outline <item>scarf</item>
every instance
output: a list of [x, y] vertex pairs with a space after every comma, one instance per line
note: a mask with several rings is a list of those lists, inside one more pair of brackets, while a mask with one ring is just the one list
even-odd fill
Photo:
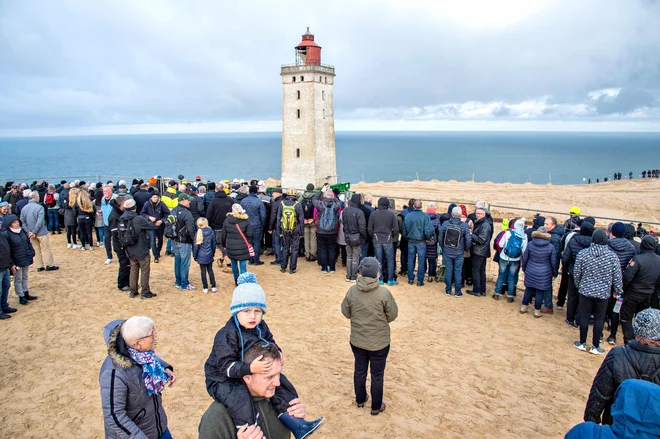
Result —
[[636, 340], [641, 344], [642, 344], [655, 347], [660, 347], [660, 340], [656, 340], [646, 339], [642, 337], [638, 336], [636, 336]]
[[21, 234], [20, 233], [22, 229], [20, 227], [18, 228], [10, 228], [12, 227], [8, 228], [13, 232], [17, 234]]
[[159, 394], [165, 387], [166, 383], [170, 380], [170, 376], [165, 371], [162, 364], [153, 351], [141, 352], [127, 346], [131, 359], [133, 360], [138, 364], [142, 366], [142, 378], [148, 391], [148, 395]]

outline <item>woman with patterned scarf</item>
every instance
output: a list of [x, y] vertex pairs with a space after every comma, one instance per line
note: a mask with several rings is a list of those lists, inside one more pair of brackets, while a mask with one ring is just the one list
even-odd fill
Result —
[[106, 439], [132, 438], [141, 439], [173, 439], [167, 427], [167, 418], [162, 405], [161, 393], [166, 386], [171, 387], [177, 382], [172, 366], [158, 357], [154, 352], [157, 340], [157, 334], [152, 320], [147, 317], [135, 316], [125, 320], [114, 320], [104, 327], [104, 336], [108, 349], [108, 356], [101, 367], [100, 378], [101, 395]]
[[660, 384], [660, 310], [649, 308], [637, 313], [633, 326], [635, 340], [631, 340], [624, 346], [617, 346], [611, 349], [605, 358], [593, 382], [584, 415], [584, 421], [612, 425], [611, 409], [616, 391], [625, 379], [640, 379]]

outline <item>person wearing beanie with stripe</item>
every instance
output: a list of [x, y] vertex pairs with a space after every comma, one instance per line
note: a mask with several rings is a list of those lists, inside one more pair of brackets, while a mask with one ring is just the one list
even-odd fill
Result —
[[591, 240], [594, 230], [593, 225], [585, 220], [579, 230], [578, 235], [567, 241], [567, 244], [562, 256], [562, 264], [567, 276], [567, 310], [565, 323], [574, 328], [579, 328], [579, 322], [577, 312], [579, 300], [579, 294], [577, 286], [575, 283], [573, 272], [576, 258], [579, 252], [587, 248], [591, 245]]
[[[266, 295], [262, 287], [256, 283], [251, 282], [252, 276], [245, 276], [233, 292], [230, 308], [231, 317], [215, 336], [212, 350], [205, 364], [206, 387], [210, 396], [225, 406], [236, 428], [258, 424], [258, 420], [250, 394], [244, 382], [244, 378], [254, 374], [267, 374], [277, 369], [273, 360], [259, 356], [249, 363], [245, 361], [245, 353], [257, 344], [263, 347], [274, 346], [280, 353], [280, 359], [283, 365], [283, 355], [262, 315], [267, 312]], [[290, 415], [287, 410], [299, 403], [298, 396], [293, 384], [281, 373], [278, 379], [280, 383], [270, 400], [281, 422], [289, 428], [296, 438], [305, 437], [321, 425], [323, 417], [311, 422]]]
[[589, 352], [593, 354], [603, 354], [604, 350], [599, 346], [609, 299], [613, 293], [615, 301], [622, 293], [622, 275], [617, 255], [607, 247], [607, 233], [600, 228], [593, 232], [592, 242], [589, 248], [582, 251], [576, 257], [573, 276], [580, 295], [578, 308], [580, 332], [580, 340], [575, 342], [574, 346], [579, 350], [586, 351], [586, 341], [590, 316], [594, 315], [592, 346]]
[[[584, 416], [584, 421], [607, 425], [612, 423], [611, 409], [617, 391], [624, 381], [632, 379], [643, 379], [660, 386], [660, 310], [650, 308], [638, 313], [633, 324], [633, 330], [635, 338], [623, 346], [617, 346], [611, 349], [601, 365], [594, 379], [586, 405]], [[656, 413], [655, 420], [659, 419]]]
[[366, 388], [367, 370], [371, 368], [371, 415], [376, 415], [385, 410], [386, 405], [383, 401], [384, 372], [391, 341], [389, 324], [398, 317], [398, 308], [395, 300], [388, 288], [379, 285], [380, 264], [375, 257], [367, 257], [360, 262], [357, 283], [349, 288], [343, 301], [341, 307], [342, 314], [351, 321], [350, 345], [355, 358], [354, 373], [354, 387], [356, 404], [360, 408], [364, 406], [368, 399]]
[[528, 243], [527, 236], [524, 232], [525, 224], [525, 218], [520, 218], [514, 222], [513, 230], [506, 231], [497, 245], [503, 249], [499, 256], [499, 269], [493, 299], [498, 300], [503, 292], [503, 285], [506, 284], [508, 288], [507, 293], [507, 302], [511, 303], [514, 302], [514, 291], [517, 284], [520, 268], [522, 256], [526, 249]]

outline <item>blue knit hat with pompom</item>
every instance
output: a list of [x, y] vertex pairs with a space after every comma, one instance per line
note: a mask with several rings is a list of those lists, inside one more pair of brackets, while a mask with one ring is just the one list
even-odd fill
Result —
[[240, 285], [246, 283], [258, 283], [256, 274], [255, 274], [251, 272], [247, 272], [240, 274], [237, 280], [237, 285]]

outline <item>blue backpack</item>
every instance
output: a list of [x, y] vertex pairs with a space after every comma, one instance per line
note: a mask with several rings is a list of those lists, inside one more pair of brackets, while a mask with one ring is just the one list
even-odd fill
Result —
[[326, 204], [323, 204], [324, 210], [318, 223], [318, 227], [322, 230], [328, 232], [336, 232], [338, 228], [338, 217], [334, 211], [334, 203], [328, 207]]
[[512, 258], [518, 258], [522, 255], [522, 250], [523, 240], [519, 235], [512, 231], [508, 239], [507, 244], [503, 251], [507, 257]]

